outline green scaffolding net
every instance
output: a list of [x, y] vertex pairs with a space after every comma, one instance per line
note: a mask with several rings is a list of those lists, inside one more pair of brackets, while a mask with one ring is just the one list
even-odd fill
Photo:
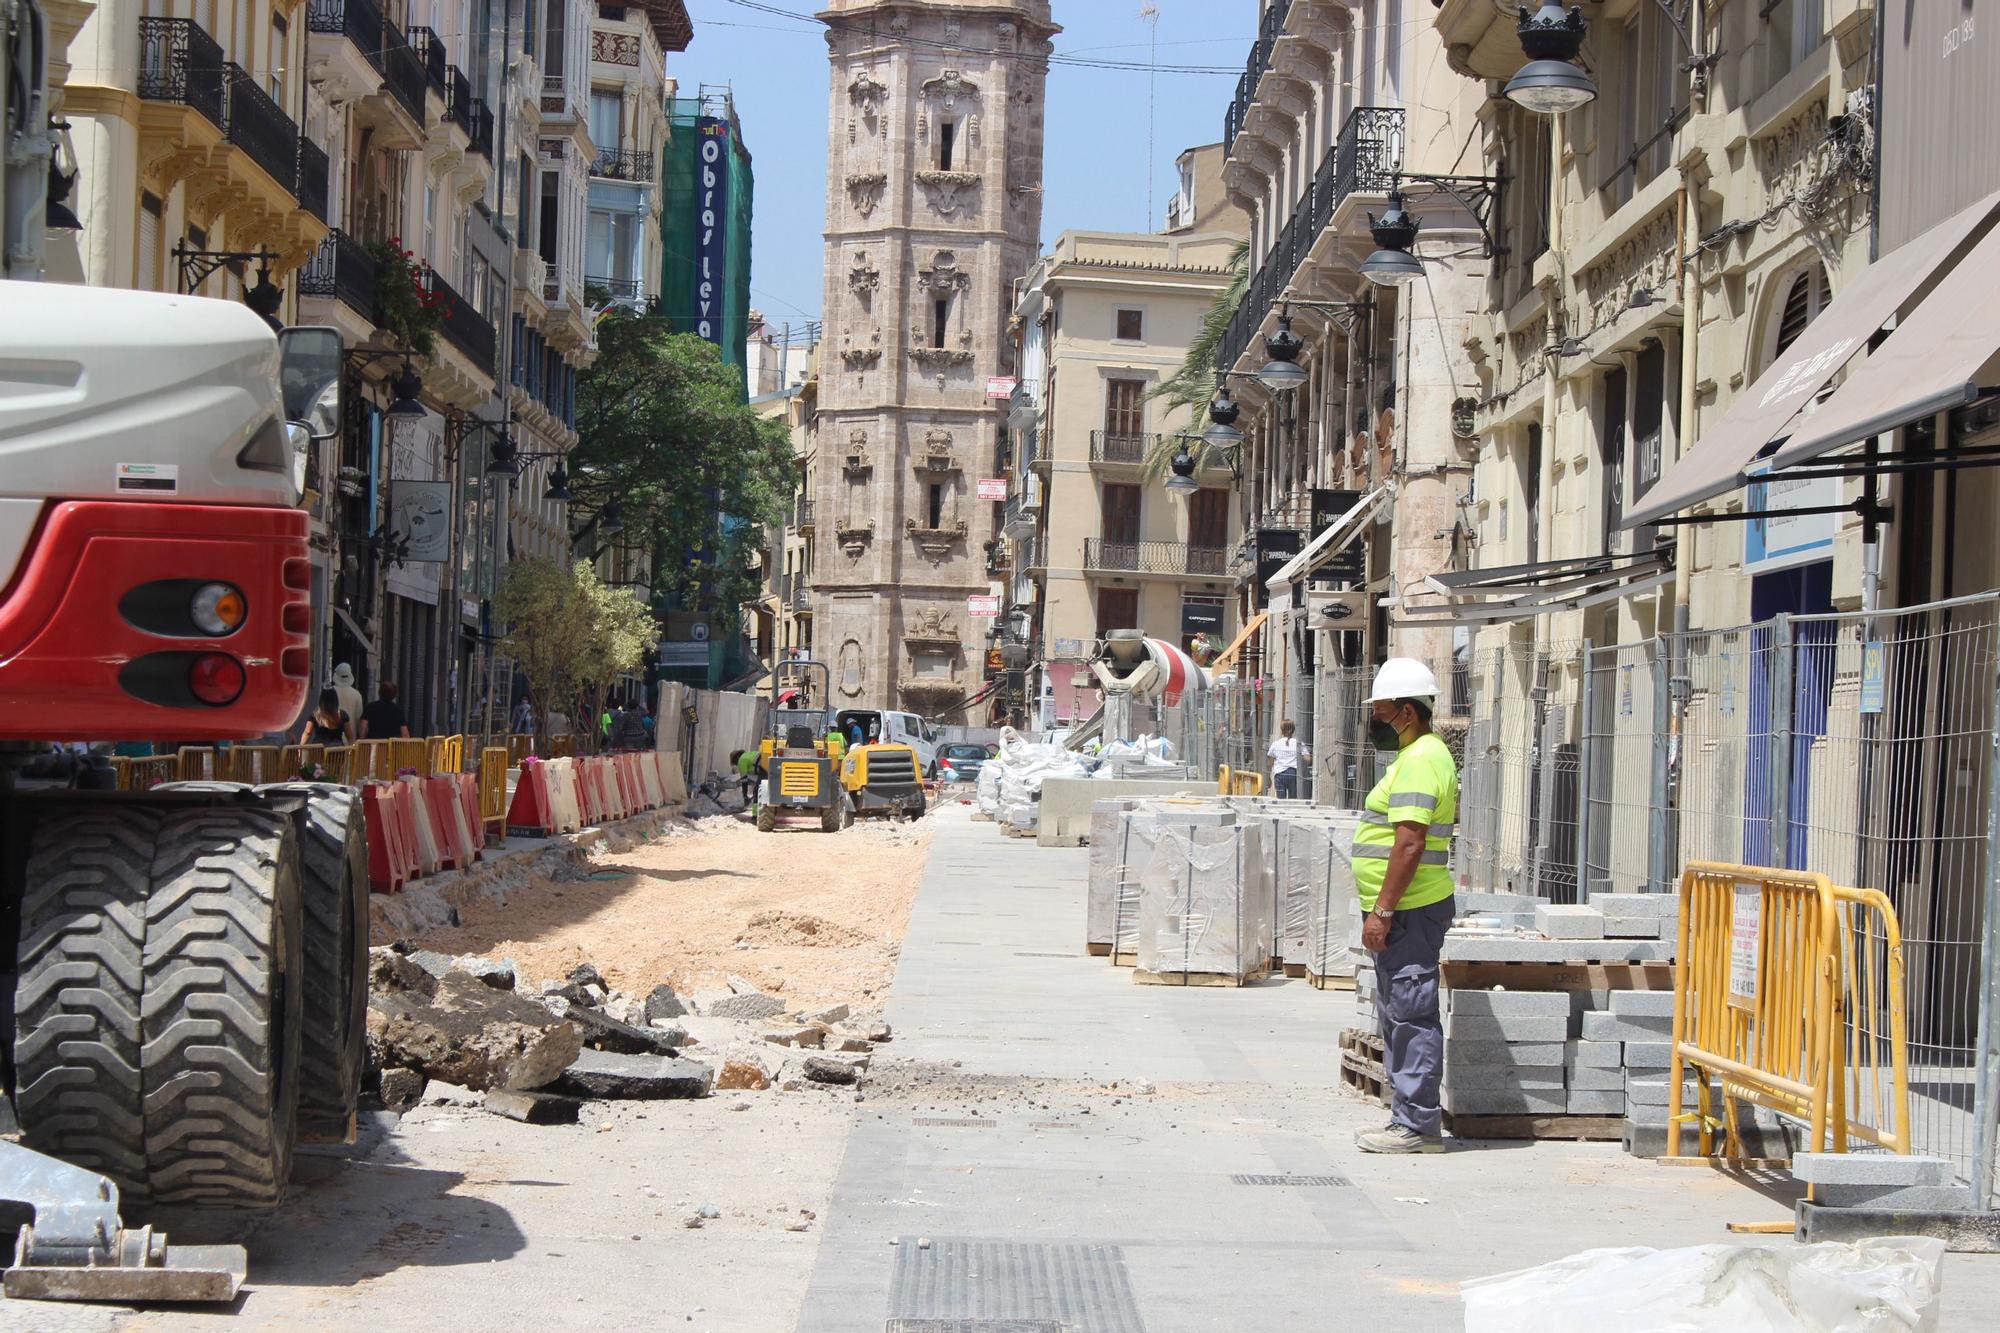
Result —
[[669, 99], [670, 140], [663, 154], [661, 311], [676, 332], [700, 332], [699, 270], [703, 230], [701, 141], [704, 120], [724, 125], [727, 147], [721, 164], [726, 175], [726, 201], [721, 214], [719, 316], [712, 333], [725, 361], [745, 377], [750, 291], [751, 231], [754, 203], [754, 182], [750, 155], [742, 140], [741, 129], [728, 94], [705, 91], [698, 97]]

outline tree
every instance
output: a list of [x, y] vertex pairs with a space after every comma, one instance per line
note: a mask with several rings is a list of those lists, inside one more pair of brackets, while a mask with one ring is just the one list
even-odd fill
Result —
[[567, 567], [546, 557], [518, 561], [510, 567], [495, 599], [496, 610], [509, 627], [503, 646], [527, 679], [530, 704], [536, 713], [537, 736], [546, 739], [549, 711], [557, 707], [569, 712], [576, 735], [583, 739], [597, 734], [592, 722], [602, 710], [605, 689], [619, 675], [641, 665], [658, 639], [657, 624], [650, 610], [630, 589], [606, 587], [587, 560]]
[[[1217, 295], [1203, 318], [1201, 329], [1188, 348], [1178, 370], [1149, 393], [1147, 397], [1165, 399], [1170, 407], [1189, 408], [1198, 433], [1205, 424], [1204, 409], [1216, 391], [1217, 360], [1223, 338], [1247, 291], [1250, 278], [1249, 245], [1247, 241], [1236, 243], [1228, 262], [1230, 281]], [[1175, 439], [1164, 437], [1154, 445], [1146, 460], [1147, 476], [1163, 475], [1179, 445]], [[1226, 453], [1199, 441], [1191, 447], [1198, 466], [1220, 466], [1229, 461]]]
[[655, 594], [680, 595], [684, 603], [706, 603], [721, 634], [734, 634], [741, 603], [755, 599], [761, 582], [748, 556], [764, 544], [764, 529], [784, 522], [798, 478], [785, 423], [761, 417], [743, 402], [740, 378], [710, 342], [693, 335], [672, 333], [663, 318], [614, 308], [598, 325], [599, 359], [579, 378], [577, 423], [580, 442], [571, 457], [571, 491], [586, 507], [616, 496], [622, 508], [626, 544], [641, 544], [652, 553]]

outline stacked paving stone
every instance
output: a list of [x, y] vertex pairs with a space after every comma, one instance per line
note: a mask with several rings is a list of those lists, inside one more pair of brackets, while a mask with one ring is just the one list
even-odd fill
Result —
[[1953, 1164], [1944, 1158], [1875, 1152], [1834, 1153], [1801, 1152], [1792, 1157], [1792, 1173], [1798, 1181], [1813, 1185], [1813, 1204], [1818, 1207], [1848, 1208], [1918, 1212], [1963, 1210], [1969, 1206], [1972, 1191], [1964, 1184], [1954, 1184]]
[[1268, 976], [1273, 949], [1272, 896], [1265, 879], [1269, 869], [1263, 846], [1264, 829], [1226, 809], [1170, 821], [1163, 819], [1158, 843], [1141, 876], [1135, 980], [1181, 984], [1242, 984]]

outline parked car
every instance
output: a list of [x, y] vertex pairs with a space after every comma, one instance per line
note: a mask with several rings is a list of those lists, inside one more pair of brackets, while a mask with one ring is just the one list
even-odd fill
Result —
[[938, 743], [933, 729], [927, 721], [912, 713], [889, 710], [859, 709], [842, 709], [835, 713], [835, 722], [844, 732], [852, 722], [858, 721], [865, 732], [881, 742], [907, 745], [916, 751], [918, 770], [924, 778], [938, 777]]
[[987, 745], [962, 742], [950, 742], [939, 747], [938, 768], [940, 778], [946, 782], [959, 782], [976, 783], [981, 769], [991, 754]]

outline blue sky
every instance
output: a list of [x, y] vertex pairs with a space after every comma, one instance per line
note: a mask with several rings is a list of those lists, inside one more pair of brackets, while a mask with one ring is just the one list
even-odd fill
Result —
[[[775, 324], [816, 317], [820, 306], [828, 75], [824, 29], [723, 0], [687, 0], [696, 31], [688, 51], [669, 58], [669, 69], [687, 96], [701, 83], [730, 84], [756, 173], [751, 302]], [[1065, 229], [1156, 230], [1173, 190], [1173, 159], [1184, 147], [1217, 141], [1236, 76], [1162, 71], [1153, 76], [1152, 151], [1148, 152], [1148, 75], [1136, 72], [1055, 66], [1048, 77], [1043, 246]], [[1157, 12], [1158, 64], [1242, 67], [1255, 26], [1256, 0], [1149, 0]], [[1145, 63], [1152, 57], [1152, 25], [1139, 14], [1147, 0], [1054, 0], [1055, 17], [1065, 30], [1055, 40], [1057, 53]], [[807, 14], [819, 7], [813, 0], [763, 0], [773, 6]], [[1147, 211], [1148, 174], [1152, 185], [1152, 212]]]

